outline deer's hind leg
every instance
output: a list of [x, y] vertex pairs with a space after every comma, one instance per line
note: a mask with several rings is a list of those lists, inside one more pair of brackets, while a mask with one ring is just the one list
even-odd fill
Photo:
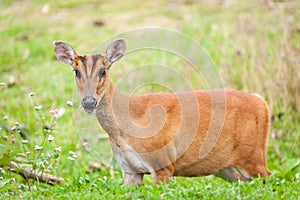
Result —
[[266, 166], [266, 146], [268, 133], [269, 131], [268, 118], [258, 120], [258, 119], [247, 122], [249, 123], [244, 130], [243, 134], [239, 134], [239, 142], [237, 142], [237, 145], [232, 153], [232, 158], [230, 162], [232, 166], [234, 166], [239, 172], [239, 173], [245, 177], [247, 176], [251, 179], [259, 176], [262, 177], [268, 177], [271, 173]]
[[239, 165], [240, 166], [236, 167], [241, 173], [248, 174], [250, 178], [255, 178], [260, 176], [261, 177], [268, 177], [271, 173], [263, 163], [253, 164], [255, 163], [250, 163], [248, 164], [243, 164], [243, 166]]
[[[240, 174], [244, 174], [246, 177], [246, 175], [250, 178], [255, 178], [259, 176], [262, 177], [268, 177], [271, 173], [266, 166], [265, 149], [263, 148], [265, 148], [263, 144], [258, 144], [260, 143], [259, 139], [256, 143], [257, 144], [252, 144], [247, 146], [246, 144], [237, 148], [235, 152], [236, 152], [233, 162], [231, 162], [234, 167], [238, 170]], [[240, 153], [243, 152], [242, 154]]]
[[246, 148], [242, 149], [242, 148], [238, 149], [238, 152], [244, 152], [244, 154], [249, 156], [245, 156], [241, 157], [236, 156], [233, 162], [231, 162], [232, 164], [241, 175], [245, 178], [249, 180], [252, 178], [261, 177], [268, 177], [271, 173], [266, 166], [265, 155], [264, 151], [262, 149], [254, 147], [248, 149]]

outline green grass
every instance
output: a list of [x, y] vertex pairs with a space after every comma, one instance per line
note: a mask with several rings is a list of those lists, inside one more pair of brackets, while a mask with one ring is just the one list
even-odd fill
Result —
[[[0, 1], [0, 37], [1, 41], [0, 56], [0, 100], [0, 124], [12, 128], [17, 121], [29, 137], [29, 144], [21, 145], [21, 139], [16, 132], [0, 130], [0, 165], [21, 156], [31, 159], [33, 165], [46, 159], [47, 153], [53, 157], [47, 159], [53, 166], [50, 173], [65, 178], [65, 184], [51, 186], [32, 180], [25, 182], [23, 178], [3, 168], [5, 172], [0, 174], [0, 199], [15, 199], [95, 199], [99, 198], [116, 199], [300, 199], [300, 176], [299, 172], [300, 98], [299, 54], [300, 50], [300, 4], [295, 1], [270, 1], [240, 2], [230, 5], [223, 5], [215, 1], [208, 3], [200, 1], [162, 1], [154, 0], [145, 2], [123, 1], [45, 1]], [[249, 183], [228, 183], [212, 176], [196, 178], [177, 178], [168, 185], [153, 186], [151, 176], [146, 176], [144, 187], [123, 187], [120, 170], [113, 159], [106, 140], [99, 142], [98, 150], [102, 160], [113, 169], [102, 166], [100, 171], [88, 173], [88, 161], [99, 161], [85, 149], [71, 121], [73, 109], [65, 104], [71, 99], [74, 87], [74, 76], [71, 68], [58, 62], [55, 57], [52, 45], [53, 40], [65, 40], [81, 53], [89, 53], [101, 43], [116, 34], [136, 28], [150, 27], [175, 29], [192, 38], [204, 47], [215, 63], [226, 87], [261, 94], [267, 101], [274, 116], [282, 112], [282, 117], [274, 119], [268, 143], [267, 162], [268, 168], [273, 172], [272, 176], [264, 181], [259, 178]], [[112, 68], [111, 75], [115, 81], [134, 65], [143, 63], [140, 56], [129, 55], [127, 60], [122, 61]], [[169, 55], [153, 53], [154, 57], [145, 61], [172, 65], [179, 62]], [[53, 142], [43, 141], [48, 136], [44, 129], [45, 124], [53, 129], [52, 134], [55, 138]], [[54, 109], [65, 109], [65, 113], [57, 120], [48, 112]], [[35, 145], [44, 145], [44, 152], [34, 151]], [[78, 156], [74, 161], [69, 159], [71, 150]], [[191, 74], [193, 84], [203, 83]], [[104, 21], [104, 26], [94, 26], [96, 20]], [[157, 89], [154, 85], [141, 91], [151, 91]], [[23, 147], [27, 151], [32, 152], [31, 157], [26, 157]], [[40, 111], [34, 110], [35, 105], [43, 105]], [[54, 148], [62, 147], [61, 153], [55, 153]], [[36, 93], [34, 97], [29, 96], [30, 92]], [[8, 116], [8, 121], [2, 118]], [[181, 69], [183, 74], [188, 72]], [[3, 138], [8, 135], [8, 139]]]

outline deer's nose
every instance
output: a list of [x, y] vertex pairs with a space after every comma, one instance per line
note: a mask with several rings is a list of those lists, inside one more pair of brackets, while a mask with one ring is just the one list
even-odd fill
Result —
[[87, 97], [83, 98], [82, 102], [82, 106], [85, 108], [94, 108], [96, 106], [97, 102], [95, 98], [91, 97]]

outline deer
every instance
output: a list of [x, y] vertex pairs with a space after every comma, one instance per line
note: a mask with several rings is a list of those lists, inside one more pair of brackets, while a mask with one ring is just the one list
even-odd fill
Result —
[[147, 94], [127, 94], [120, 91], [110, 79], [109, 74], [111, 66], [125, 55], [126, 49], [126, 40], [121, 38], [110, 43], [103, 54], [78, 55], [71, 45], [62, 41], [53, 41], [54, 51], [58, 60], [66, 64], [71, 65], [75, 73], [76, 83], [82, 106], [86, 114], [95, 115], [99, 123], [108, 135], [113, 154], [122, 172], [124, 185], [143, 185], [143, 178], [145, 174], [151, 174], [154, 184], [169, 183], [170, 179], [177, 176], [188, 177], [194, 177], [214, 175], [230, 182], [241, 181], [249, 181], [257, 177], [268, 177], [271, 173], [266, 165], [266, 148], [270, 125], [270, 112], [267, 104], [260, 96], [237, 90], [229, 89], [195, 90], [183, 92], [166, 92]]

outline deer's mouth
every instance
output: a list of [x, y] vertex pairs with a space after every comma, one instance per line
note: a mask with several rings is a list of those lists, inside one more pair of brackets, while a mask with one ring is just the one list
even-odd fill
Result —
[[82, 99], [82, 105], [86, 113], [90, 115], [95, 113], [95, 109], [97, 104], [97, 100], [95, 98], [91, 97], [86, 97]]
[[89, 115], [95, 114], [95, 108], [84, 108], [84, 111]]

